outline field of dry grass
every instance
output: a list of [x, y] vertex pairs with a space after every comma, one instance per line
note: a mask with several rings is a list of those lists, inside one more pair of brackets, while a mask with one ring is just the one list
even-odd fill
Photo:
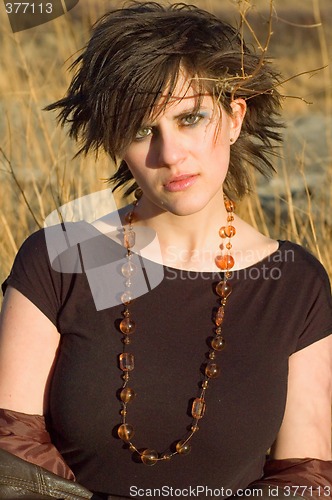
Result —
[[[85, 194], [102, 189], [105, 185], [104, 180], [112, 171], [112, 165], [105, 156], [96, 161], [93, 157], [74, 159], [75, 147], [55, 125], [54, 115], [42, 111], [43, 106], [63, 96], [69, 80], [68, 67], [74, 53], [85, 44], [91, 24], [108, 8], [122, 6], [122, 1], [81, 0], [80, 4], [67, 15], [33, 29], [12, 34], [3, 6], [0, 7], [0, 40], [1, 46], [0, 101], [0, 280], [8, 274], [16, 251], [23, 240], [30, 232], [43, 225], [43, 220], [55, 207]], [[328, 21], [332, 15], [331, 0], [303, 0], [299, 1], [275, 0], [273, 15], [273, 32], [269, 51], [287, 80], [281, 90], [283, 94], [291, 97], [285, 98], [285, 117], [289, 125], [281, 160], [277, 160], [278, 178], [268, 183], [257, 182], [258, 194], [245, 202], [245, 211], [250, 222], [275, 237], [292, 239], [307, 246], [321, 259], [332, 277], [331, 239], [332, 201], [332, 174], [331, 170], [332, 148], [332, 67], [314, 71], [331, 63], [332, 34]], [[248, 18], [261, 44], [266, 40], [270, 0], [243, 0], [242, 7], [252, 5]], [[204, 7], [236, 23], [239, 19], [239, 2], [232, 0], [194, 0], [190, 2]], [[298, 73], [306, 73], [293, 79]]]

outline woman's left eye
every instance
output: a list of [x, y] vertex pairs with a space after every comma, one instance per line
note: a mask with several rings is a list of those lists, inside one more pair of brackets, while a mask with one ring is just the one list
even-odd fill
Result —
[[186, 126], [195, 125], [204, 117], [202, 114], [191, 114], [184, 116], [181, 120], [182, 124]]

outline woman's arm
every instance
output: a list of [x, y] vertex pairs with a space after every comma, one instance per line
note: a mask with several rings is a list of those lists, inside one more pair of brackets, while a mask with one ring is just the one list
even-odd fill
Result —
[[310, 457], [325, 460], [331, 460], [331, 411], [332, 389], [332, 334], [295, 353], [291, 356], [289, 361], [288, 394], [283, 422], [276, 441], [272, 449], [271, 458], [276, 459], [301, 458]]
[[6, 291], [3, 307], [0, 319], [0, 448], [17, 456], [29, 462], [40, 466], [64, 478], [74, 480], [75, 476], [52, 443], [45, 426], [45, 421], [43, 415], [47, 408], [49, 384], [55, 362], [60, 336], [56, 328], [48, 318], [30, 301], [16, 289], [9, 287]]
[[319, 500], [324, 497], [332, 499], [331, 422], [332, 371], [332, 335], [316, 342], [292, 355], [289, 361], [288, 392], [285, 412], [283, 422], [271, 452], [271, 460], [267, 461], [264, 471], [264, 476], [250, 485], [253, 491], [260, 490], [262, 499], [269, 499], [273, 493], [273, 498], [304, 498], [310, 500]]
[[29, 414], [42, 415], [47, 405], [48, 387], [59, 343], [60, 336], [55, 326], [34, 304], [14, 288], [8, 287], [5, 296], [0, 321], [0, 407]]

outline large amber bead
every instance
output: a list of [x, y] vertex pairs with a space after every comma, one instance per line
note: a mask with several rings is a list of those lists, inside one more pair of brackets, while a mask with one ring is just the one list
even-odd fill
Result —
[[120, 369], [126, 372], [128, 371], [132, 371], [134, 368], [134, 355], [126, 352], [127, 353], [124, 353], [120, 354], [119, 359]]
[[121, 424], [118, 429], [118, 435], [122, 441], [123, 440], [124, 442], [128, 442], [133, 438], [134, 434], [134, 429], [130, 424], [126, 423], [122, 424]]
[[133, 389], [129, 387], [125, 387], [121, 392], [120, 394], [120, 398], [124, 403], [128, 403], [132, 401], [135, 396], [136, 395], [134, 390]]
[[224, 338], [220, 335], [218, 335], [214, 337], [211, 342], [211, 345], [214, 350], [219, 351], [223, 350], [225, 346], [225, 342]]
[[121, 332], [125, 334], [129, 334], [133, 333], [136, 329], [136, 325], [134, 321], [128, 317], [125, 317], [120, 323], [120, 328]]
[[134, 298], [132, 292], [130, 290], [126, 290], [121, 296], [121, 302], [126, 305], [127, 304], [129, 304], [133, 299]]
[[204, 399], [200, 398], [196, 398], [193, 403], [192, 406], [192, 415], [195, 419], [199, 419], [203, 417], [205, 412], [206, 405]]
[[220, 367], [212, 360], [210, 360], [207, 364], [205, 369], [205, 373], [207, 377], [212, 378], [217, 378], [220, 374]]
[[233, 237], [236, 233], [236, 230], [234, 226], [230, 225], [226, 226], [222, 226], [219, 230], [219, 236], [222, 238], [229, 238]]
[[128, 278], [134, 275], [137, 271], [137, 266], [131, 262], [129, 261], [122, 265], [121, 270], [122, 273], [124, 277]]
[[141, 455], [141, 461], [146, 465], [152, 466], [156, 464], [158, 460], [158, 453], [154, 450], [147, 449], [143, 451]]
[[232, 292], [232, 288], [230, 284], [224, 281], [222, 281], [218, 283], [216, 287], [216, 291], [219, 296], [223, 298], [227, 298], [231, 293]]
[[215, 257], [215, 262], [218, 268], [222, 270], [227, 270], [231, 269], [234, 265], [235, 263], [234, 258], [230, 255], [219, 255]]
[[184, 455], [185, 455], [189, 454], [191, 450], [191, 445], [190, 447], [189, 443], [184, 440], [180, 440], [176, 445], [176, 450], [179, 454]]
[[232, 200], [228, 199], [225, 199], [224, 201], [225, 207], [227, 212], [231, 212], [235, 210], [235, 204]]

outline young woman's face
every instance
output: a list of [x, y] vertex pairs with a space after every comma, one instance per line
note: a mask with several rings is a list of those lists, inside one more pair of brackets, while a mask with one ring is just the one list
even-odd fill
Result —
[[235, 141], [239, 134], [245, 111], [245, 101], [237, 100], [232, 103], [233, 115], [229, 116], [223, 109], [217, 108], [211, 96], [203, 96], [199, 110], [195, 112], [197, 97], [193, 89], [188, 89], [188, 83], [183, 79], [178, 82], [174, 95], [163, 112], [149, 122], [143, 123], [135, 139], [126, 150], [124, 159], [137, 183], [143, 191], [142, 203], [153, 212], [166, 210], [177, 215], [187, 215], [198, 212], [217, 199], [220, 205], [223, 183], [227, 173], [229, 162], [231, 140]]

